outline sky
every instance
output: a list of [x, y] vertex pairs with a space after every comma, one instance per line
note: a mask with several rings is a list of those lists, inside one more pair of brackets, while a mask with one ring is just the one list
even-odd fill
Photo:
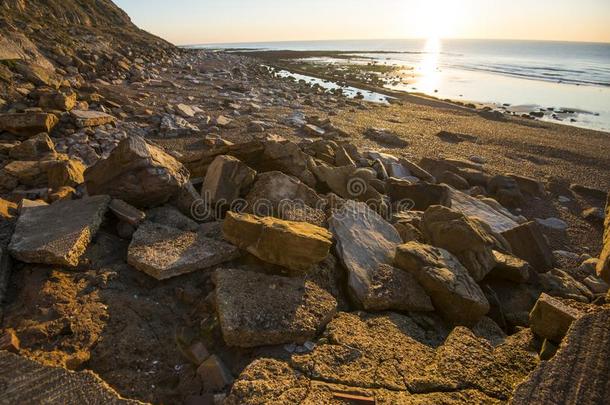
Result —
[[505, 39], [610, 42], [610, 0], [513, 0], [509, 1], [487, 0], [191, 0], [113, 0], [124, 9], [138, 26], [177, 45], [217, 43], [310, 40], [440, 38]]

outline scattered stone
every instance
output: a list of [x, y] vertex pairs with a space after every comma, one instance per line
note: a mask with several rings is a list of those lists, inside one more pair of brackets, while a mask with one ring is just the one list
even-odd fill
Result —
[[204, 361], [210, 357], [210, 354], [205, 345], [202, 342], [198, 341], [189, 346], [186, 354], [189, 360], [193, 362], [197, 366], [201, 365]]
[[239, 214], [229, 211], [223, 225], [223, 235], [225, 239], [264, 261], [282, 266], [294, 273], [299, 274], [307, 271], [315, 264], [319, 263], [327, 257], [332, 243], [332, 235], [326, 229], [302, 222], [292, 222], [270, 217], [259, 217], [248, 214]]
[[130, 265], [158, 280], [162, 280], [188, 273], [209, 268], [230, 260], [235, 259], [239, 254], [235, 247], [224, 242], [201, 236], [194, 232], [184, 231], [163, 225], [144, 221], [133, 235], [131, 243], [128, 250], [127, 261]]
[[493, 253], [496, 264], [489, 274], [490, 277], [512, 281], [518, 283], [524, 283], [528, 281], [530, 277], [531, 267], [527, 262], [512, 255], [499, 252], [494, 249]]
[[578, 184], [570, 184], [570, 190], [576, 193], [581, 195], [598, 199], [603, 200], [607, 198], [608, 192], [601, 190], [582, 185]]
[[397, 247], [395, 261], [396, 266], [414, 275], [415, 279], [420, 283], [431, 298], [436, 309], [451, 322], [463, 325], [472, 325], [484, 316], [490, 309], [489, 303], [480, 288], [457, 259], [446, 250], [415, 242], [411, 242]]
[[42, 133], [50, 133], [51, 131], [60, 120], [53, 114], [41, 113], [17, 113], [15, 114], [0, 114], [0, 131], [6, 131], [15, 134], [15, 135], [28, 137]]
[[28, 263], [36, 263], [54, 265], [77, 266], [80, 258], [95, 235], [102, 221], [110, 200], [109, 196], [97, 196], [76, 200], [62, 200], [47, 206], [33, 207], [23, 211], [19, 218], [8, 249], [15, 259]]
[[17, 206], [18, 205], [13, 202], [0, 198], [0, 217], [5, 220], [8, 220], [12, 218], [18, 213]]
[[446, 186], [433, 184], [424, 183], [412, 184], [408, 181], [393, 179], [387, 180], [387, 191], [392, 203], [397, 204], [404, 207], [408, 206], [412, 209], [419, 211], [425, 211], [429, 206], [436, 205], [451, 206], [451, 200], [449, 194], [449, 190]]
[[509, 174], [508, 177], [512, 178], [516, 183], [520, 191], [535, 197], [543, 197], [545, 194], [545, 188], [543, 183], [535, 179], [528, 177], [518, 175], [514, 174]]
[[385, 129], [375, 128], [370, 128], [365, 131], [364, 135], [369, 139], [380, 144], [400, 148], [408, 146], [408, 142], [399, 137], [398, 135], [389, 131]]
[[0, 336], [0, 350], [3, 350], [14, 353], [18, 353], [20, 349], [20, 342], [14, 331], [9, 329], [4, 331]]
[[138, 209], [123, 201], [115, 198], [111, 200], [108, 209], [120, 220], [130, 224], [134, 226], [139, 226], [146, 218], [146, 214]]
[[250, 347], [285, 344], [290, 343], [303, 344], [317, 335], [332, 318], [336, 312], [337, 302], [334, 297], [316, 284], [298, 277], [290, 278], [234, 269], [219, 269], [214, 273], [215, 299], [224, 340], [229, 346]]
[[176, 111], [183, 117], [186, 118], [192, 118], [194, 117], [196, 113], [194, 109], [192, 107], [185, 104], [180, 103], [175, 106]]
[[598, 276], [606, 282], [610, 284], [610, 194], [609, 192], [607, 199], [605, 214], [604, 233], [602, 245], [602, 249], [597, 267], [597, 272]]
[[311, 188], [297, 179], [293, 177], [277, 171], [261, 173], [256, 177], [255, 182], [246, 197], [249, 212], [253, 212], [259, 215], [272, 215], [278, 217], [286, 207], [287, 203], [291, 202], [302, 205], [303, 207], [318, 208], [322, 208], [324, 200]]
[[530, 314], [530, 327], [537, 335], [550, 340], [556, 343], [560, 343], [570, 327], [573, 321], [582, 316], [581, 312], [564, 304], [559, 300], [544, 293], [542, 293], [535, 305]]
[[501, 233], [510, 230], [519, 226], [518, 220], [507, 211], [500, 211], [492, 207], [484, 202], [457, 190], [450, 188], [451, 208], [460, 211], [468, 217], [475, 217], [489, 225], [494, 232]]
[[75, 187], [83, 183], [84, 183], [84, 173], [86, 169], [85, 165], [79, 161], [74, 159], [71, 159], [59, 162], [50, 168], [47, 173], [49, 187], [55, 190], [59, 189], [62, 187]]
[[574, 323], [555, 356], [549, 361], [541, 362], [532, 374], [516, 388], [512, 400], [514, 405], [564, 403], [591, 404], [604, 404], [610, 396], [610, 388], [607, 377], [610, 373], [610, 364], [607, 360], [610, 356], [610, 309], [601, 311], [583, 316]]
[[197, 372], [203, 383], [205, 392], [215, 392], [220, 391], [227, 386], [233, 384], [233, 377], [230, 371], [218, 356], [212, 355], [199, 366]]
[[91, 127], [109, 124], [113, 123], [116, 119], [112, 116], [103, 112], [88, 110], [76, 110], [74, 109], [69, 112], [75, 121], [76, 125], [81, 128], [87, 127]]
[[544, 219], [536, 218], [536, 222], [541, 225], [548, 228], [555, 230], [562, 231], [567, 229], [568, 228], [568, 224], [564, 221], [558, 218], [551, 217], [551, 218]]
[[121, 199], [139, 208], [160, 205], [164, 203], [180, 191], [183, 186], [188, 182], [189, 174], [182, 164], [159, 148], [150, 144], [138, 136], [132, 136], [122, 141], [113, 151], [107, 159], [101, 160], [93, 166], [88, 168], [84, 174], [86, 186], [90, 195], [107, 194], [113, 197]]
[[522, 205], [524, 201], [524, 197], [517, 182], [513, 177], [498, 175], [493, 177], [488, 181], [487, 188], [490, 194], [494, 196], [497, 201], [504, 206], [509, 207], [518, 207]]
[[603, 209], [598, 207], [591, 207], [591, 208], [584, 210], [583, 211], [581, 215], [584, 219], [593, 223], [603, 224], [605, 219], [605, 213]]
[[444, 249], [455, 255], [468, 271], [475, 281], [481, 281], [496, 265], [493, 250], [495, 243], [493, 237], [486, 232], [478, 223], [470, 219], [460, 212], [436, 204], [427, 209], [423, 215], [420, 227], [425, 238], [430, 244]]
[[238, 159], [231, 156], [222, 155], [217, 157], [208, 168], [203, 184], [201, 192], [202, 197], [212, 208], [227, 210], [236, 199], [239, 198], [243, 191], [252, 184], [256, 176], [256, 172]]
[[73, 109], [76, 105], [77, 99], [76, 93], [72, 92], [68, 93], [56, 92], [41, 92], [38, 103], [40, 107], [50, 109], [54, 109], [64, 111], [69, 111]]
[[39, 160], [45, 158], [54, 158], [56, 154], [53, 142], [46, 133], [41, 133], [22, 142], [18, 145], [10, 149], [9, 156], [11, 159], [22, 160]]
[[336, 246], [337, 254], [348, 271], [348, 288], [350, 296], [362, 307], [367, 310], [388, 310], [392, 309], [401, 310], [424, 311], [433, 310], [430, 299], [416, 280], [409, 274], [393, 266], [393, 261], [396, 248], [402, 241], [396, 229], [368, 207], [365, 203], [357, 203], [353, 201], [346, 201], [342, 208], [334, 213], [329, 221], [330, 228], [337, 242]]
[[507, 240], [511, 247], [514, 255], [526, 261], [538, 272], [542, 272], [552, 267], [553, 263], [553, 255], [547, 241], [536, 222], [529, 222], [502, 233], [502, 236]]

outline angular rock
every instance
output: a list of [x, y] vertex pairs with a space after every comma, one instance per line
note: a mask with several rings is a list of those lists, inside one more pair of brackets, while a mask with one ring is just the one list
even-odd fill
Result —
[[12, 159], [21, 160], [39, 160], [45, 157], [53, 158], [56, 154], [53, 142], [46, 133], [41, 133], [10, 149], [9, 157]]
[[190, 118], [194, 117], [196, 113], [194, 109], [190, 106], [185, 104], [180, 103], [175, 106], [176, 111], [183, 117], [186, 118]]
[[535, 197], [543, 197], [545, 194], [545, 189], [544, 184], [537, 180], [533, 178], [518, 175], [514, 174], [507, 175], [514, 180], [517, 184], [520, 190], [525, 193]]
[[233, 377], [230, 371], [218, 356], [212, 355], [198, 367], [197, 372], [203, 383], [205, 391], [212, 392], [220, 391], [227, 386], [233, 384]]
[[107, 194], [125, 201], [139, 208], [161, 205], [177, 194], [188, 181], [189, 174], [185, 167], [174, 158], [159, 148], [150, 144], [138, 136], [132, 136], [123, 140], [113, 151], [107, 159], [98, 161], [94, 166], [88, 168], [84, 173], [85, 181], [89, 194]]
[[408, 142], [399, 137], [397, 134], [393, 133], [388, 130], [379, 128], [370, 128], [365, 131], [364, 136], [377, 143], [393, 147], [404, 147], [408, 146]]
[[364, 203], [357, 203], [353, 201], [346, 201], [342, 208], [334, 213], [329, 221], [330, 228], [337, 242], [336, 247], [337, 254], [348, 272], [348, 291], [351, 297], [362, 307], [367, 310], [387, 310], [392, 309], [410, 311], [425, 311], [432, 310], [431, 301], [418, 282], [408, 273], [394, 267], [393, 262], [396, 247], [402, 242], [401, 238], [395, 228], [372, 210]]
[[376, 174], [372, 169], [364, 168], [358, 168], [351, 166], [334, 167], [318, 165], [313, 170], [316, 177], [319, 181], [327, 186], [330, 190], [343, 198], [365, 202], [370, 201], [381, 201], [382, 197], [380, 193], [372, 184], [376, 179]]
[[240, 195], [245, 189], [251, 185], [255, 178], [256, 172], [238, 159], [231, 156], [222, 155], [215, 158], [208, 169], [203, 183], [201, 193], [202, 197], [211, 207], [219, 209], [229, 209], [229, 207]]
[[312, 208], [323, 208], [323, 204], [324, 200], [311, 188], [297, 179], [293, 177], [277, 171], [273, 171], [259, 174], [245, 199], [248, 204], [247, 208], [248, 212], [254, 212], [260, 215], [266, 208], [270, 208], [272, 212], [266, 215], [278, 216], [280, 210], [280, 206], [287, 202], [299, 203], [304, 206]]
[[119, 199], [111, 199], [108, 209], [120, 220], [128, 223], [132, 225], [137, 226], [141, 223], [146, 219], [146, 214], [138, 209]]
[[51, 109], [55, 109], [65, 111], [69, 111], [75, 107], [77, 101], [77, 97], [76, 93], [48, 92], [42, 92], [39, 98], [38, 105], [43, 108]]
[[47, 206], [32, 207], [24, 211], [19, 218], [9, 246], [9, 250], [12, 256], [18, 260], [28, 263], [35, 263], [68, 266], [77, 266], [80, 258], [95, 235], [102, 221], [110, 200], [109, 196], [96, 196], [77, 200], [62, 200]]
[[583, 316], [573, 324], [555, 356], [547, 362], [541, 362], [537, 368], [516, 388], [511, 403], [515, 405], [540, 404], [564, 404], [569, 403], [586, 405], [605, 404], [610, 396], [610, 383], [608, 377], [610, 373], [610, 320], [610, 310], [606, 309], [602, 311]]
[[313, 339], [335, 315], [338, 303], [333, 296], [313, 282], [305, 280], [299, 277], [291, 278], [234, 269], [219, 269], [214, 273], [215, 293], [215, 300], [224, 341], [230, 346], [243, 347], [251, 347], [292, 343], [302, 344]]
[[504, 206], [509, 207], [517, 207], [523, 204], [524, 200], [524, 197], [516, 180], [512, 177], [497, 175], [490, 179], [487, 185], [487, 189], [491, 195], [493, 195], [498, 202]]
[[264, 261], [282, 266], [297, 274], [308, 271], [314, 264], [319, 263], [327, 257], [332, 243], [332, 234], [325, 229], [307, 223], [286, 221], [270, 217], [259, 217], [248, 214], [239, 214], [229, 211], [223, 225], [223, 235], [225, 239]]
[[457, 259], [446, 250], [415, 242], [410, 242], [398, 247], [396, 251], [395, 265], [400, 268], [414, 275], [415, 279], [419, 282], [431, 298], [435, 307], [445, 318], [457, 324], [468, 325], [474, 324], [488, 312], [490, 308], [489, 303], [480, 288]]
[[452, 188], [450, 188], [451, 208], [460, 211], [469, 217], [476, 217], [490, 226], [493, 231], [499, 233], [513, 229], [520, 225], [516, 218], [506, 210], [497, 210], [484, 202]]
[[532, 221], [518, 226], [506, 231], [502, 232], [502, 236], [507, 240], [511, 247], [514, 255], [526, 261], [538, 272], [542, 272], [553, 266], [553, 255], [546, 239], [542, 233], [537, 223]]
[[542, 293], [535, 305], [530, 314], [530, 327], [535, 334], [559, 344], [574, 321], [583, 315], [580, 311], [564, 304], [560, 300], [543, 293]]
[[113, 123], [116, 119], [112, 116], [103, 112], [88, 110], [71, 110], [70, 113], [74, 120], [77, 126], [81, 128], [86, 127], [90, 127], [104, 125]]
[[80, 184], [84, 183], [84, 173], [86, 169], [85, 165], [77, 159], [70, 159], [68, 160], [59, 162], [50, 168], [47, 173], [49, 187], [55, 190], [66, 186], [71, 187], [75, 187]]
[[493, 253], [494, 240], [477, 222], [470, 219], [460, 212], [436, 204], [427, 209], [423, 215], [420, 227], [425, 238], [430, 244], [444, 249], [455, 255], [468, 271], [475, 281], [481, 281], [496, 265]]
[[509, 254], [502, 253], [495, 250], [494, 249], [493, 254], [496, 264], [489, 274], [490, 277], [512, 281], [518, 283], [523, 283], [528, 281], [530, 277], [531, 266], [525, 261]]
[[151, 222], [143, 222], [133, 235], [131, 243], [128, 250], [127, 261], [130, 265], [158, 280], [162, 280], [188, 273], [209, 268], [238, 257], [238, 248], [224, 242], [202, 236], [194, 232], [186, 231]]
[[406, 181], [394, 179], [387, 180], [387, 189], [389, 197], [393, 203], [407, 202], [414, 210], [423, 211], [433, 205], [451, 206], [451, 200], [449, 196], [449, 190], [446, 186], [426, 183], [422, 183], [412, 184]]
[[6, 131], [15, 134], [15, 135], [28, 137], [42, 133], [49, 133], [59, 121], [56, 115], [44, 113], [17, 113], [13, 114], [0, 114], [0, 131]]
[[0, 384], [3, 388], [0, 397], [3, 403], [12, 404], [39, 403], [75, 404], [79, 403], [128, 404], [136, 405], [142, 402], [124, 399], [97, 375], [90, 371], [73, 372], [63, 368], [46, 366], [15, 354], [0, 350]]
[[599, 277], [605, 281], [605, 282], [610, 284], [610, 194], [609, 192], [607, 199], [605, 214], [604, 233], [602, 245], [602, 250], [596, 270]]

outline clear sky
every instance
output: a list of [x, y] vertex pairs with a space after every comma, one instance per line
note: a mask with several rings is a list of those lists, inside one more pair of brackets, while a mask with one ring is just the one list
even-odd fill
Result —
[[301, 40], [426, 38], [430, 37], [455, 38], [525, 39], [610, 42], [610, 0], [357, 0], [113, 0], [129, 14], [137, 25], [176, 44], [198, 44], [209, 43]]

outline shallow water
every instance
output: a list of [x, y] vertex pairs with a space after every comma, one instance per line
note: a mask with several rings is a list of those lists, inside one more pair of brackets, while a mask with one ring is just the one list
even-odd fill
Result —
[[[238, 44], [221, 45], [226, 48], [273, 49], [281, 50], [333, 50], [353, 52], [355, 58], [371, 58], [381, 64], [391, 64], [411, 69], [404, 72], [411, 84], [388, 85], [393, 88], [410, 92], [420, 92], [437, 97], [493, 104], [499, 107], [509, 103], [508, 110], [517, 112], [544, 109], [546, 114], [543, 119], [588, 128], [610, 132], [610, 44], [531, 41], [479, 40], [419, 40], [314, 41]], [[560, 109], [569, 113], [554, 113]], [[318, 60], [325, 63], [333, 60]]]

